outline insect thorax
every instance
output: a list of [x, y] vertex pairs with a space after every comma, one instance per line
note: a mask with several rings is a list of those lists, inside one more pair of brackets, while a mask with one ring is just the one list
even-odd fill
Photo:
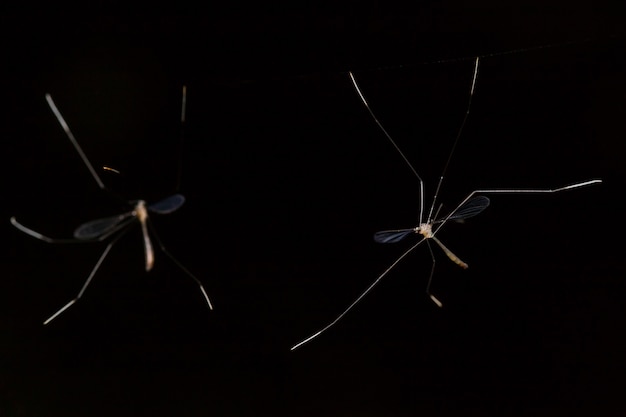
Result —
[[432, 225], [429, 223], [423, 223], [421, 224], [415, 228], [416, 233], [423, 235], [426, 238], [430, 238], [433, 236], [432, 231]]
[[146, 220], [148, 215], [146, 207], [145, 202], [144, 200], [138, 200], [135, 206], [134, 210], [134, 214], [142, 223]]

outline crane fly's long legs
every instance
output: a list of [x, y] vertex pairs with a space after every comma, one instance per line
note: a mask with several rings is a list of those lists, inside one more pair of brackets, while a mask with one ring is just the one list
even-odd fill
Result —
[[[134, 205], [133, 210], [119, 215], [102, 218], [83, 223], [74, 230], [74, 239], [57, 239], [51, 238], [25, 226], [18, 222], [14, 216], [10, 218], [11, 224], [25, 234], [48, 243], [63, 243], [98, 242], [118, 233], [107, 246], [89, 275], [78, 294], [78, 295], [46, 320], [43, 324], [48, 324], [73, 305], [80, 299], [112, 248], [115, 244], [129, 229], [130, 223], [138, 221], [141, 227], [145, 257], [145, 269], [149, 272], [154, 266], [154, 251], [148, 228], [152, 229], [157, 242], [163, 251], [180, 269], [197, 283], [210, 309], [214, 308], [201, 282], [189, 271], [164, 247], [149, 220], [148, 211], [160, 214], [168, 214], [177, 210], [185, 203], [185, 197], [180, 194], [175, 194], [150, 205], [146, 205], [145, 200], [138, 200], [134, 202], [126, 202]], [[50, 108], [100, 189], [110, 192], [117, 198], [121, 198], [107, 189], [80, 146], [54, 102], [50, 94], [46, 94], [46, 99]], [[179, 188], [182, 170], [182, 143], [184, 135], [184, 126], [186, 118], [186, 86], [182, 88], [181, 117], [181, 158], [179, 158], [179, 168], [177, 182], [177, 189]], [[102, 170], [119, 173], [119, 171], [105, 166]]]
[[477, 79], [479, 64], [479, 57], [476, 57], [475, 62], [474, 69], [470, 91], [467, 107], [463, 120], [459, 128], [453, 145], [443, 169], [437, 186], [435, 192], [429, 214], [426, 222], [430, 224], [433, 218], [432, 213], [437, 201], [440, 189], [455, 150], [469, 116]]
[[[593, 179], [553, 189], [480, 189], [472, 192], [451, 212], [442, 220], [421, 225], [417, 228], [413, 229], [416, 233], [423, 233], [426, 239], [433, 239], [438, 246], [442, 249], [449, 259], [464, 269], [468, 268], [468, 264], [464, 262], [443, 244], [435, 235], [448, 220], [455, 219], [464, 219], [475, 216], [483, 211], [489, 204], [489, 198], [482, 196], [476, 196], [476, 194], [508, 194], [523, 193], [527, 194], [554, 193], [602, 183], [601, 179]], [[374, 239], [378, 242], [383, 243], [394, 243], [403, 239], [411, 234], [411, 229], [396, 230], [378, 232], [374, 235]], [[431, 294], [429, 289], [433, 278], [435, 259], [429, 242], [427, 240], [427, 244], [430, 251], [433, 263], [427, 286], [427, 293], [437, 306], [442, 307], [442, 303]], [[437, 224], [437, 227], [431, 232], [425, 232], [422, 228], [430, 230], [430, 226]]]
[[[10, 218], [11, 224], [19, 230], [30, 236], [48, 243], [74, 243], [95, 242], [99, 242], [104, 240], [108, 237], [120, 230], [130, 223], [135, 220], [131, 212], [130, 212], [123, 215], [115, 216], [109, 218], [99, 219], [85, 223], [76, 229], [74, 239], [55, 238], [51, 238], [29, 228], [18, 222], [14, 216]], [[102, 230], [89, 236], [83, 235], [82, 231], [99, 222], [104, 224], [105, 220], [111, 221], [115, 220], [115, 224], [110, 225], [106, 230]]]
[[179, 261], [167, 250], [157, 233], [149, 218], [148, 218], [146, 223], [150, 228], [157, 243], [164, 254], [168, 256], [168, 258], [188, 276], [196, 282], [199, 287], [202, 294], [210, 310], [213, 310], [213, 306], [209, 298], [207, 293], [204, 288], [201, 281], [194, 275]]
[[451, 260], [464, 269], [469, 266], [447, 248], [435, 235], [448, 220], [462, 220], [479, 214], [489, 206], [490, 202], [486, 196], [476, 196], [476, 194], [490, 193], [494, 194], [515, 193], [554, 193], [600, 183], [603, 181], [597, 179], [589, 180], [553, 189], [492, 189], [476, 190], [470, 193], [455, 209], [442, 219], [437, 219], [439, 210], [433, 215], [441, 187], [448, 167], [469, 116], [477, 79], [479, 64], [479, 56], [475, 61], [469, 97], [466, 111], [443, 169], [436, 188], [426, 221], [424, 223], [424, 185], [422, 179], [401, 150], [374, 114], [359, 87], [352, 73], [348, 74], [357, 93], [371, 116], [387, 138], [393, 145], [420, 182], [420, 208], [419, 223], [417, 227], [406, 229], [386, 230], [375, 233], [374, 240], [380, 243], [396, 243], [413, 234], [420, 234], [424, 237], [407, 250], [394, 262], [342, 313], [325, 327], [292, 347], [291, 351], [314, 339], [336, 323], [351, 309], [392, 269], [405, 257], [425, 240], [431, 257], [432, 265], [426, 288], [427, 293], [431, 299], [437, 306], [442, 307], [442, 303], [430, 291], [435, 269], [436, 260], [429, 240], [432, 239], [444, 252]]
[[340, 320], [363, 298], [377, 285], [382, 278], [386, 276], [388, 272], [392, 270], [398, 263], [418, 246], [426, 240], [425, 238], [420, 240], [403, 253], [403, 254], [380, 275], [376, 279], [373, 283], [352, 302], [340, 315], [322, 329], [302, 341], [291, 347], [292, 351], [296, 349], [315, 338], [330, 328]]
[[436, 259], [429, 241], [425, 238], [426, 242], [432, 262], [431, 263], [431, 269], [429, 277], [426, 288], [426, 293], [437, 306], [441, 308], [444, 305], [431, 293], [430, 289], [435, 269]]
[[[469, 266], [459, 258], [444, 245], [434, 234], [450, 219], [463, 219], [475, 216], [484, 210], [489, 204], [489, 199], [483, 196], [473, 197], [477, 194], [481, 193], [552, 193], [574, 189], [603, 182], [599, 178], [553, 189], [492, 189], [476, 190], [471, 193], [447, 216], [441, 221], [435, 230], [407, 250], [378, 277], [368, 288], [333, 321], [317, 332], [293, 346], [292, 351], [307, 343], [320, 335], [335, 324], [367, 294], [373, 289], [375, 285], [405, 257], [425, 240], [432, 260], [431, 270], [426, 289], [427, 294], [438, 307], [442, 307], [442, 303], [430, 291], [436, 263], [436, 259], [428, 240], [432, 238], [453, 262], [465, 269]], [[380, 243], [395, 243], [414, 233], [418, 233], [418, 228], [378, 232], [375, 236]]]
[[[424, 185], [423, 181], [408, 159], [387, 131], [371, 109], [360, 88], [352, 72], [349, 72], [349, 76], [356, 91], [371, 116], [387, 138], [392, 144], [417, 178], [420, 186], [420, 195], [419, 226], [413, 229], [407, 229], [391, 231], [378, 232], [374, 238], [380, 242], [395, 242], [399, 241], [413, 233], [421, 233], [420, 228], [423, 223], [424, 215]], [[395, 261], [345, 310], [333, 321], [319, 331], [295, 345], [290, 350], [294, 350], [306, 343], [314, 339], [336, 323], [368, 293], [373, 289], [375, 285], [405, 257], [424, 241], [426, 241], [430, 251], [433, 262], [427, 288], [427, 292], [431, 298], [437, 305], [441, 307], [441, 303], [435, 296], [430, 293], [430, 286], [434, 270], [434, 255], [428, 241], [431, 236], [423, 233], [424, 237], [406, 251]], [[452, 153], [467, 119], [471, 102], [471, 96], [473, 96], [478, 69], [478, 58], [476, 58], [468, 108], [464, 119], [458, 133], [451, 153], [444, 169], [444, 173], [450, 160]], [[438, 240], [436, 240], [437, 244], [453, 259], [457, 259], [459, 265], [464, 264]], [[436, 196], [429, 212], [428, 223], [432, 222], [430, 218], [436, 202]], [[438, 188], [441, 184], [443, 178], [442, 174]], [[457, 210], [462, 207], [460, 205]]]
[[106, 190], [106, 188], [95, 170], [81, 148], [68, 126], [60, 112], [57, 108], [50, 94], [46, 94], [46, 99], [52, 111], [76, 150], [93, 177], [101, 189]]
[[184, 124], [186, 121], [186, 96], [187, 92], [186, 85], [183, 85], [182, 89], [181, 108], [181, 124]]
[[30, 236], [48, 243], [72, 243], [85, 242], [78, 239], [59, 239], [51, 238], [33, 230], [25, 226], [18, 222], [13, 215], [10, 219], [11, 224], [19, 230], [24, 233]]
[[[431, 207], [428, 214], [427, 223], [432, 221], [433, 210], [436, 205], [438, 196], [444, 177], [464, 128], [470, 113], [471, 106], [476, 84], [479, 66], [479, 57], [476, 57], [467, 108], [462, 122], [456, 135], [455, 140], [439, 180], [435, 193]], [[361, 100], [376, 123], [401, 156], [413, 173], [418, 178], [420, 185], [420, 207], [419, 224], [423, 223], [424, 219], [423, 215], [424, 211], [424, 186], [423, 181], [408, 159], [375, 115], [364, 96], [356, 81], [352, 72], [349, 73], [350, 78]]]
[[420, 208], [419, 221], [421, 224], [423, 220], [424, 204], [424, 186], [423, 181], [408, 159], [387, 131], [371, 109], [368, 103], [360, 89], [352, 72], [349, 72], [349, 76], [356, 91], [372, 118], [382, 131], [384, 134], [401, 156], [410, 169], [417, 178], [419, 182], [420, 190]]
[[184, 137], [185, 135], [186, 113], [187, 93], [187, 89], [184, 84], [182, 88], [181, 109], [181, 115], [180, 120], [181, 124], [179, 148], [178, 169], [176, 183], [176, 190], [177, 192], [180, 188], [182, 180], [183, 162]]
[[484, 194], [488, 193], [495, 194], [511, 194], [518, 193], [533, 194], [554, 193], [579, 188], [596, 184], [602, 183], [602, 179], [593, 179], [553, 189], [480, 189], [473, 191], [464, 199], [461, 202], [447, 217], [442, 220], [432, 234], [434, 236], [443, 225], [454, 216], [457, 211], [476, 194]]
[[126, 229], [112, 240], [106, 247], [104, 251], [97, 262], [83, 285], [77, 296], [56, 312], [46, 320], [43, 323], [45, 326], [74, 304], [80, 299], [104, 260], [113, 246], [129, 229]]

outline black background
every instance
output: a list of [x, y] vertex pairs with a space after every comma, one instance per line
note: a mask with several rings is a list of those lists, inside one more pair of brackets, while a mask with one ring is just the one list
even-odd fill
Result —
[[[97, 3], [89, 9], [2, 11], [1, 105], [3, 274], [0, 283], [0, 416], [394, 416], [591, 415], [622, 415], [626, 410], [626, 331], [623, 212], [626, 93], [622, 7], [606, 2], [452, 2], [401, 4], [356, 1], [339, 3], [192, 5], [181, 3], [161, 11]], [[316, 340], [291, 353], [290, 347], [337, 317], [410, 243], [382, 246], [371, 240], [376, 230], [416, 226], [419, 206], [418, 182], [366, 111], [346, 75], [353, 70], [373, 109], [425, 181], [428, 205], [465, 111], [475, 55], [482, 58], [471, 114], [444, 180], [440, 200], [448, 210], [476, 188], [550, 188], [599, 177], [603, 185], [550, 195], [497, 195], [485, 212], [463, 224], [450, 223], [437, 236], [471, 267], [463, 271], [434, 246], [437, 265], [432, 290], [445, 305], [439, 310], [424, 293], [431, 263], [425, 246], [403, 261], [345, 318]], [[22, 234], [8, 223], [10, 215], [47, 236], [69, 237], [79, 223], [129, 210], [96, 185], [44, 101], [49, 92], [95, 167], [114, 166], [121, 174], [98, 171], [109, 188], [127, 199], [158, 200], [176, 192], [179, 159], [183, 162], [180, 189], [188, 202], [174, 214], [152, 218], [166, 247], [203, 282], [216, 307], [209, 312], [196, 285], [157, 250], [154, 270], [145, 274], [139, 227], [116, 244], [81, 301], [46, 327], [42, 321], [76, 295], [106, 244], [50, 245]], [[182, 144], [179, 118], [181, 85], [188, 87], [187, 120]]]

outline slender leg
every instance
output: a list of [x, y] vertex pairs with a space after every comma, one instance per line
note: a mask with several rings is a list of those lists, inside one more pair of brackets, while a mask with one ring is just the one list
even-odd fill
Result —
[[213, 310], [213, 307], [208, 295], [203, 286], [201, 281], [194, 275], [179, 261], [169, 252], [163, 244], [156, 231], [154, 227], [148, 218], [146, 223], [149, 224], [150, 228], [157, 243], [164, 254], [168, 256], [173, 263], [180, 268], [183, 272], [197, 283], [204, 298], [210, 310]]
[[[75, 243], [96, 242], [100, 242], [117, 232], [123, 229], [136, 219], [132, 217], [130, 212], [123, 215], [123, 217], [127, 217], [112, 227], [108, 231], [104, 231], [100, 236], [93, 234], [97, 237], [65, 238], [52, 238], [44, 235], [29, 228], [18, 222], [14, 216], [10, 218], [11, 224], [19, 230], [30, 236], [48, 243], [58, 244], [61, 243]], [[75, 234], [81, 234], [82, 228], [86, 228], [98, 221], [107, 220], [106, 218], [84, 223], [76, 229]]]
[[473, 77], [465, 115], [459, 128], [452, 147], [439, 179], [435, 192], [432, 205], [427, 219], [427, 223], [430, 223], [433, 218], [432, 215], [432, 211], [436, 204], [443, 181], [455, 150], [469, 116], [478, 73], [480, 56], [475, 58]]
[[358, 85], [352, 72], [349, 72], [350, 79], [356, 91], [367, 110], [375, 122], [397, 151], [418, 180], [420, 185], [420, 205], [419, 224], [423, 223], [424, 205], [424, 185], [423, 181], [408, 159], [378, 119], [370, 107], [366, 99]]
[[75, 138], [64, 119], [60, 112], [57, 108], [50, 94], [46, 94], [46, 99], [52, 111], [68, 137], [82, 160], [96, 182], [101, 189], [106, 190], [106, 188], [95, 170]]
[[33, 230], [23, 225], [13, 216], [10, 219], [11, 224], [19, 230], [24, 233], [30, 236], [48, 243], [75, 243], [84, 242], [84, 240], [76, 239], [59, 239], [51, 238]]
[[512, 194], [520, 193], [529, 194], [538, 194], [555, 193], [587, 186], [602, 183], [602, 179], [594, 179], [552, 189], [481, 189], [473, 191], [442, 221], [433, 233], [433, 237], [437, 232], [449, 219], [461, 207], [476, 194]]
[[433, 252], [431, 247], [430, 242], [427, 241], [427, 246], [431, 257], [432, 263], [431, 271], [429, 277], [426, 289], [426, 292], [434, 303], [439, 307], [441, 308], [442, 307], [442, 303], [430, 292], [430, 288], [432, 283], [432, 279], [434, 274], [435, 269], [436, 259]]
[[180, 139], [178, 153], [179, 153], [178, 162], [178, 168], [176, 184], [176, 191], [180, 190], [183, 172], [183, 155], [185, 134], [186, 114], [187, 88], [183, 84], [182, 91], [181, 116], [180, 121], [181, 125], [180, 130]]
[[112, 241], [108, 244], [94, 267], [82, 287], [77, 296], [60, 309], [46, 320], [43, 324], [46, 325], [49, 323], [79, 300], [92, 280], [99, 268], [111, 249], [121, 236], [126, 233], [121, 233]]
[[334, 325], [341, 319], [363, 298], [377, 285], [380, 280], [384, 277], [405, 257], [419, 245], [427, 239], [422, 239], [408, 249], [381, 274], [371, 285], [336, 318], [322, 329], [305, 339], [293, 346], [290, 350], [294, 350], [306, 343], [312, 340]]

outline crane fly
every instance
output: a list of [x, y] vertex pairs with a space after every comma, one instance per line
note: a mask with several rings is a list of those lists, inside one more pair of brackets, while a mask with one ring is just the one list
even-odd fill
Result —
[[532, 194], [555, 193], [601, 183], [599, 178], [551, 189], [536, 189], [532, 188], [524, 189], [478, 189], [471, 192], [448, 214], [442, 217], [438, 217], [440, 209], [434, 210], [445, 174], [461, 134], [468, 118], [475, 89], [479, 66], [479, 57], [474, 60], [474, 66], [469, 97], [464, 117], [458, 130], [451, 150], [440, 177], [427, 215], [425, 215], [424, 182], [408, 159], [375, 115], [360, 88], [352, 72], [348, 73], [352, 84], [361, 101], [374, 121], [399, 154], [418, 180], [420, 201], [419, 222], [417, 226], [412, 228], [380, 231], [374, 234], [374, 240], [379, 243], [396, 243], [416, 234], [422, 237], [404, 252], [385, 270], [340, 314], [332, 321], [320, 330], [291, 347], [292, 351], [316, 338], [339, 321], [381, 281], [397, 264], [416, 248], [425, 242], [431, 258], [431, 269], [426, 288], [426, 292], [435, 305], [442, 308], [443, 304], [430, 290], [435, 269], [436, 260], [430, 241], [432, 240], [446, 255], [450, 260], [464, 269], [468, 269], [468, 264], [463, 261], [442, 243], [436, 236], [440, 229], [449, 221], [454, 220], [461, 221], [479, 214], [485, 210], [490, 204], [489, 198], [480, 194], [515, 194], [519, 193]]
[[[148, 213], [169, 214], [179, 209], [185, 203], [185, 197], [181, 194], [174, 194], [155, 203], [147, 204], [143, 199], [129, 202], [133, 209], [118, 215], [106, 217], [86, 222], [78, 226], [73, 233], [73, 238], [65, 239], [51, 238], [25, 226], [14, 217], [10, 217], [11, 224], [25, 234], [48, 243], [65, 243], [100, 242], [112, 237], [81, 288], [78, 295], [43, 322], [45, 326], [74, 304], [81, 298], [109, 252], [118, 240], [127, 233], [131, 225], [138, 222], [141, 227], [145, 260], [145, 271], [151, 271], [154, 265], [154, 252], [150, 232], [163, 253], [178, 267], [197, 284], [208, 306], [212, 310], [213, 306], [200, 280], [196, 277], [169, 252], [162, 243], [150, 221]], [[50, 108], [85, 165], [101, 190], [108, 191], [98, 174], [81, 148], [54, 102], [50, 94], [46, 94], [46, 99]], [[181, 123], [185, 122], [186, 87], [183, 88]], [[112, 168], [103, 167], [105, 171], [120, 172]]]

